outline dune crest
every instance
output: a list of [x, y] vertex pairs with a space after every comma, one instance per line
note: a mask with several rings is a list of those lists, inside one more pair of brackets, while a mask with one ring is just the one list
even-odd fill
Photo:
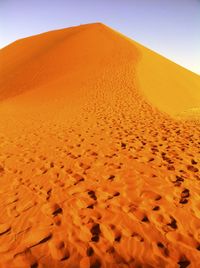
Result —
[[45, 33], [20, 40], [0, 50], [0, 200], [0, 267], [25, 268], [54, 268], [79, 267], [84, 268], [113, 267], [198, 267], [200, 263], [200, 202], [199, 198], [200, 162], [200, 126], [198, 113], [200, 105], [199, 77], [133, 41], [124, 37], [101, 23], [94, 23]]

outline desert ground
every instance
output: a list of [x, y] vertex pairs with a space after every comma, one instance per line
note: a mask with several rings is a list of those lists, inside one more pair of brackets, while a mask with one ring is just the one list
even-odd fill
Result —
[[200, 77], [120, 34], [100, 23], [95, 23], [53, 31], [19, 40], [0, 50], [0, 268], [122, 268], [128, 267], [135, 268], [189, 268], [200, 267], [200, 97]]

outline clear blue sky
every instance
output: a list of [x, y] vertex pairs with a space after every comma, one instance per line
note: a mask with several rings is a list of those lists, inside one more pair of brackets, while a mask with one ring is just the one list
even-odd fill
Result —
[[199, 74], [200, 74], [200, 0], [0, 0], [0, 46], [1, 48], [18, 39], [50, 30], [68, 27], [76, 25], [99, 21], [115, 29], [157, 52], [185, 67]]

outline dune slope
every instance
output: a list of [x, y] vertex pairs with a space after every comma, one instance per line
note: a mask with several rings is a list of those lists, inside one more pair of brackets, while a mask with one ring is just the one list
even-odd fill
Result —
[[199, 196], [200, 164], [200, 124], [198, 118], [200, 103], [200, 77], [194, 74], [136, 43], [126, 38], [102, 24], [96, 23], [46, 33], [20, 40], [0, 50], [0, 218], [0, 267], [24, 268], [109, 267], [200, 267], [200, 200]]

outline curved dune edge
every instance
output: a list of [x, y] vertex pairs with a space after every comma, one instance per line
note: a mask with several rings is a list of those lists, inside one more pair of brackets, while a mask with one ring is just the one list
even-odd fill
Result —
[[170, 115], [174, 117], [180, 117], [192, 119], [194, 116], [194, 119], [199, 119], [200, 99], [200, 76], [184, 68], [162, 56], [155, 52], [128, 38], [122, 34], [114, 31], [129, 42], [133, 44], [138, 51], [138, 56], [137, 73], [136, 77], [137, 85], [141, 92], [145, 97], [147, 102], [156, 107], [161, 111]]
[[[101, 24], [93, 24], [43, 34], [16, 42], [3, 51], [7, 64], [2, 72], [7, 75], [1, 80], [0, 91], [3, 97], [0, 105], [0, 267], [25, 268], [64, 268], [79, 267], [83, 268], [110, 267], [160, 267], [167, 268], [200, 267], [200, 202], [199, 198], [200, 162], [200, 126], [198, 122], [192, 121], [176, 120], [165, 112], [160, 112], [156, 105], [152, 105], [141, 89], [138, 77], [138, 65], [148, 67], [148, 60], [141, 59], [142, 48]], [[154, 60], [154, 56], [151, 52], [153, 64], [167, 65], [164, 59]], [[22, 55], [22, 59], [13, 55]]]
[[197, 107], [200, 108], [200, 78], [197, 74], [193, 73], [186, 69], [176, 64], [149, 50], [143, 47], [141, 48], [142, 54], [141, 59], [138, 66], [138, 78], [140, 86], [147, 98], [150, 102], [161, 110], [173, 116], [180, 116], [183, 112], [187, 116], [191, 116], [190, 111]]

